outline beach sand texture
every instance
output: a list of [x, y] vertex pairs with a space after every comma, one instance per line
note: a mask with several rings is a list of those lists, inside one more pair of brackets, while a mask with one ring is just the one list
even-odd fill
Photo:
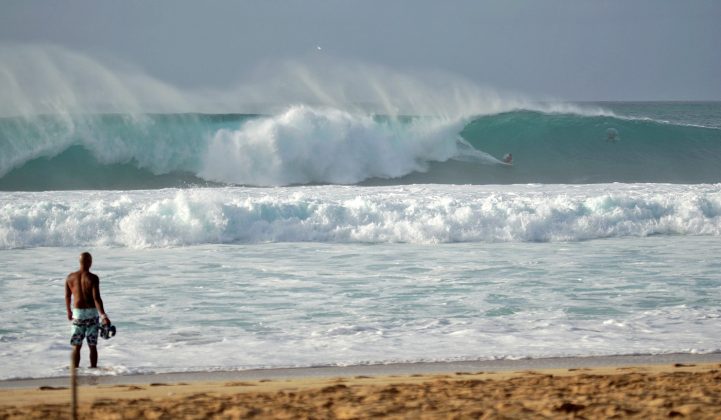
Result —
[[[721, 364], [714, 364], [595, 368], [591, 369], [552, 369], [516, 372], [457, 372], [448, 374], [330, 378], [304, 378], [281, 380], [195, 382], [171, 384], [153, 383], [142, 385], [87, 386], [80, 388], [79, 418], [109, 419], [160, 418], [267, 418], [282, 419], [315, 418], [323, 419], [386, 418], [671, 418], [721, 419]], [[41, 418], [45, 419], [70, 418], [69, 388], [0, 390], [0, 419]]]

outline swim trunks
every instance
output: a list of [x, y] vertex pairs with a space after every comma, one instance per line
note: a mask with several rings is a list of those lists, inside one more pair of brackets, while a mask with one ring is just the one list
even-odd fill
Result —
[[97, 345], [99, 329], [99, 314], [96, 308], [73, 308], [72, 311], [73, 315], [72, 328], [71, 332], [72, 334], [70, 344], [76, 346], [82, 345], [84, 339], [87, 339], [88, 345], [93, 346]]

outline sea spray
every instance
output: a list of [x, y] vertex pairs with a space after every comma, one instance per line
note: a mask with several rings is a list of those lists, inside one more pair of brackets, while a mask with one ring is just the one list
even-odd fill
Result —
[[410, 115], [439, 117], [452, 119], [529, 108], [554, 112], [604, 112], [601, 107], [587, 105], [582, 107], [572, 104], [555, 102], [539, 103], [519, 94], [505, 93], [486, 87], [482, 87], [458, 75], [440, 71], [402, 70], [336, 57], [307, 57], [290, 60], [271, 60], [260, 65], [248, 74], [226, 86], [206, 85], [191, 89], [178, 87], [148, 75], [141, 69], [115, 58], [102, 59], [58, 46], [46, 45], [0, 43], [0, 116], [20, 116], [111, 113], [117, 114], [180, 113], [226, 114], [231, 113], [260, 114], [277, 114], [291, 106], [299, 104], [340, 109], [353, 113], [371, 113], [391, 116]]
[[[477, 86], [460, 77], [440, 72], [399, 71], [375, 65], [334, 59], [292, 60], [266, 63], [257, 73], [227, 88], [179, 89], [118, 61], [102, 60], [56, 46], [0, 44], [0, 184], [0, 190], [132, 189], [225, 184], [267, 186], [310, 184], [353, 184], [376, 185], [430, 183], [467, 184], [653, 182], [688, 183], [721, 183], [721, 134], [718, 104], [654, 104], [639, 107], [631, 104], [576, 104], [554, 101], [542, 102]], [[515, 157], [513, 168], [499, 163], [498, 158], [510, 152]], [[618, 134], [608, 142], [609, 129]]]
[[150, 76], [128, 64], [115, 60], [110, 64], [82, 53], [58, 46], [48, 45], [0, 43], [0, 116], [62, 115], [66, 114], [107, 113], [182, 112], [192, 106], [186, 94], [166, 83]]

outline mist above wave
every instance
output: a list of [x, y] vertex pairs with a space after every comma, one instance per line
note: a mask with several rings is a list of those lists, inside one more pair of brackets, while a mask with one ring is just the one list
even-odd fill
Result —
[[[375, 183], [398, 179], [398, 183], [649, 182], [719, 182], [714, 160], [718, 154], [718, 130], [671, 124], [658, 125], [654, 120], [621, 118], [600, 107], [538, 101], [481, 87], [460, 77], [437, 71], [402, 71], [369, 64], [329, 58], [268, 61], [229, 87], [182, 89], [152, 77], [126, 63], [100, 59], [54, 46], [0, 44], [0, 115], [14, 115], [0, 120], [0, 189], [48, 189], [39, 172], [67, 180], [67, 188], [152, 188], [202, 182], [266, 186], [324, 183], [340, 184]], [[77, 157], [86, 154], [91, 165], [110, 179], [122, 173], [133, 180], [124, 184], [89, 184], [84, 181], [89, 175]], [[509, 171], [496, 158], [512, 151], [519, 164]], [[604, 140], [606, 130], [617, 130], [622, 141], [609, 146]]]
[[498, 113], [515, 109], [535, 109], [547, 112], [608, 113], [597, 107], [581, 107], [566, 103], [534, 101], [525, 96], [480, 86], [460, 76], [439, 70], [396, 69], [334, 57], [304, 57], [270, 60], [258, 64], [254, 71], [240, 76], [235, 84], [219, 87], [210, 85], [191, 88], [182, 88], [149, 75], [133, 65], [114, 58], [99, 58], [58, 46], [48, 45], [3, 43], [0, 49], [0, 116], [26, 116], [46, 114], [120, 113], [125, 114], [160, 113], [211, 113], [278, 114], [290, 106], [302, 104], [317, 107], [330, 107], [356, 113], [371, 113], [391, 116], [410, 115], [451, 118]]

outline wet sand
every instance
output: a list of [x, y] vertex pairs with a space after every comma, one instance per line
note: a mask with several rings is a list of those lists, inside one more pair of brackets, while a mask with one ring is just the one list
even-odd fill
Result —
[[[540, 369], [518, 371], [458, 372], [396, 375], [325, 377], [298, 377], [266, 379], [175, 382], [147, 382], [139, 384], [87, 385], [79, 387], [79, 418], [116, 419], [147, 418], [358, 418], [380, 417], [401, 418], [544, 418], [606, 418], [616, 416], [622, 418], [655, 418], [684, 417], [698, 419], [721, 419], [721, 363], [704, 363]], [[70, 391], [67, 387], [42, 385], [34, 388], [0, 388], [0, 419], [41, 418], [45, 419], [70, 418]], [[148, 374], [146, 379], [158, 378]]]

